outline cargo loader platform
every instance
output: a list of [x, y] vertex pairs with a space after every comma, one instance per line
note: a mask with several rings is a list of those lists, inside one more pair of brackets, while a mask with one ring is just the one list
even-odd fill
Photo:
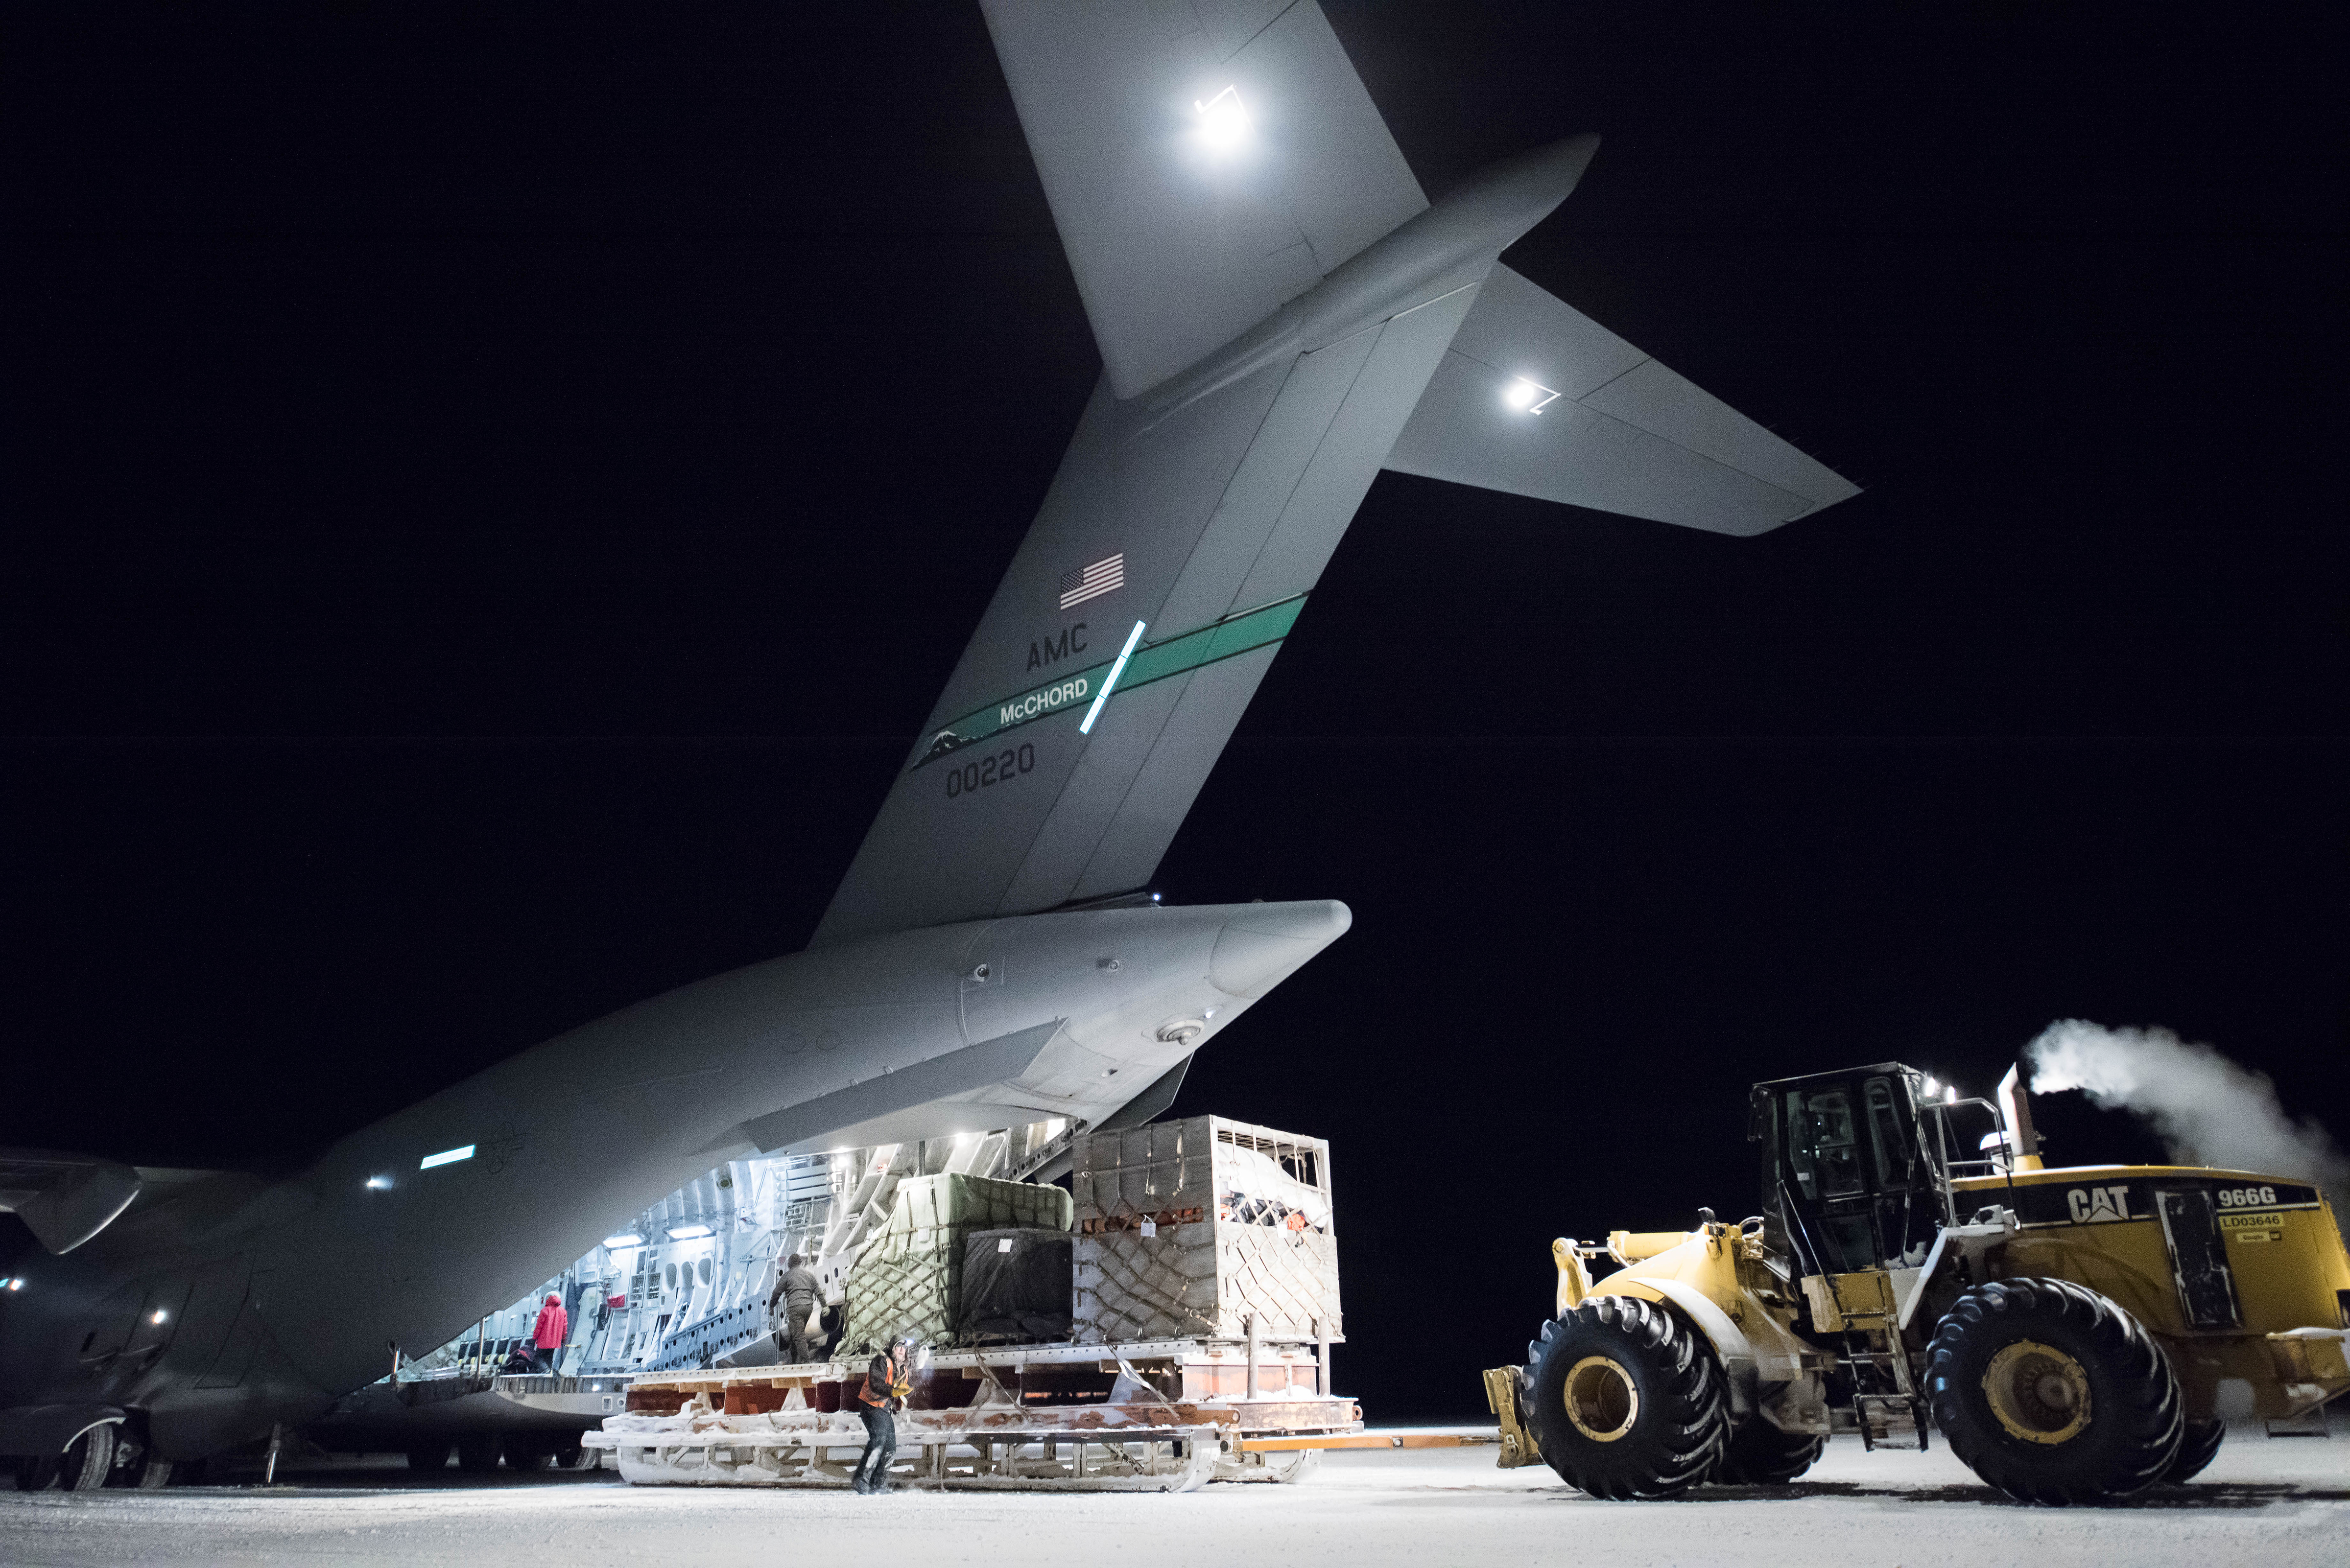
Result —
[[[918, 1370], [911, 1407], [898, 1417], [899, 1448], [892, 1481], [931, 1490], [1182, 1491], [1217, 1481], [1295, 1481], [1312, 1470], [1324, 1439], [1343, 1442], [1363, 1432], [1359, 1405], [1322, 1392], [1324, 1365], [1317, 1345], [1257, 1345], [1163, 1340], [1108, 1345], [1028, 1345], [932, 1353]], [[626, 1409], [582, 1439], [588, 1449], [614, 1451], [622, 1478], [634, 1484], [846, 1487], [866, 1437], [853, 1397], [863, 1367], [836, 1363], [644, 1375], [629, 1382]]]

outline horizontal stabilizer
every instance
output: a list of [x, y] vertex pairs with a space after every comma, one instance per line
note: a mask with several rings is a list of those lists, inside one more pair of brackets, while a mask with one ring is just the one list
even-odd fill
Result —
[[983, 8], [1115, 394], [1123, 400], [1151, 388], [1258, 322], [1429, 204], [1329, 25], [1311, 0], [983, 0]]
[[1384, 465], [1399, 472], [1731, 535], [1758, 535], [1857, 493], [1859, 488], [1503, 265], [1496, 265]]

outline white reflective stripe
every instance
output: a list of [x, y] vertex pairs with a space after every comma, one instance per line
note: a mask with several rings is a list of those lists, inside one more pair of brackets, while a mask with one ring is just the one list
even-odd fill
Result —
[[1144, 631], [1146, 623], [1138, 620], [1120, 653], [1105, 678], [1101, 690], [1080, 725], [1080, 733], [1088, 733]]
[[468, 1159], [474, 1156], [476, 1145], [467, 1145], [463, 1147], [423, 1157], [420, 1164], [420, 1169], [429, 1169], [436, 1167]]

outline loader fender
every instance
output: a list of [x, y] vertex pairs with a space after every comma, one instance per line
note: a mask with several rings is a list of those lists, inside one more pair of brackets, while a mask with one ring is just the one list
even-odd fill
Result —
[[1749, 1339], [1736, 1323], [1703, 1292], [1683, 1281], [1646, 1276], [1612, 1289], [1603, 1288], [1599, 1293], [1645, 1296], [1678, 1310], [1711, 1345], [1729, 1383], [1732, 1416], [1742, 1418], [1760, 1408], [1757, 1359]]

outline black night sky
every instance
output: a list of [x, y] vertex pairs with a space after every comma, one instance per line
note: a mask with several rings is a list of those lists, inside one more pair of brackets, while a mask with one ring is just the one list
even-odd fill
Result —
[[[1333, 1138], [1350, 1321], [1339, 1376], [1376, 1420], [1479, 1410], [1475, 1368], [1514, 1359], [1550, 1301], [1549, 1239], [1752, 1209], [1744, 1094], [1753, 1079], [1896, 1057], [1982, 1089], [2054, 1018], [2168, 1025], [2273, 1075], [2287, 1106], [2350, 1136], [2345, 1016], [2345, 223], [2338, 10], [2314, 6], [1324, 3], [1431, 197], [1493, 159], [1584, 130], [1606, 138], [1582, 189], [1509, 263], [1867, 487], [1860, 500], [1748, 542], [1389, 475], [1379, 481], [1159, 874], [1169, 901], [1342, 897], [1356, 928], [1199, 1059], [1180, 1103]], [[0, 26], [0, 1140], [157, 1162], [290, 1168], [328, 1140], [546, 1037], [648, 994], [803, 945], [1045, 489], [1098, 360], [975, 5], [431, 6], [338, 4], [13, 8]], [[2065, 1098], [2042, 1102], [2054, 1160], [2154, 1156], [2147, 1134]]]

